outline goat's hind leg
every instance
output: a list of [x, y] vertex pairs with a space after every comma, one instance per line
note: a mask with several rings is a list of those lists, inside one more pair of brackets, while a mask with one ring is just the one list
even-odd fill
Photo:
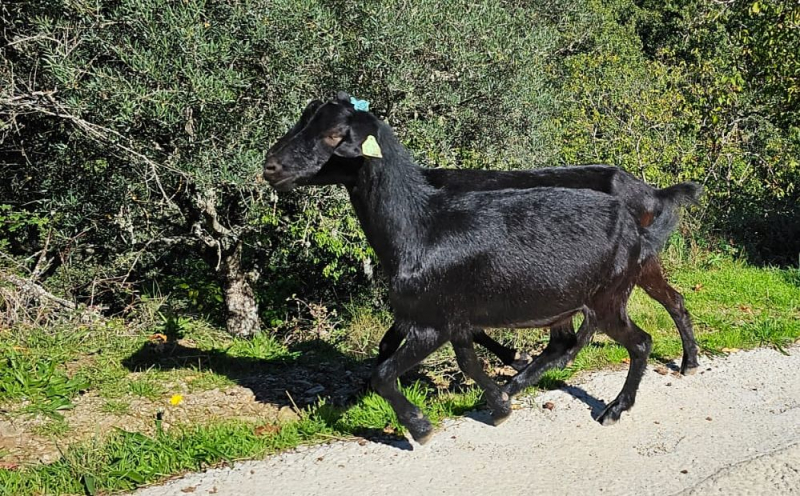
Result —
[[518, 371], [522, 370], [532, 361], [532, 357], [528, 354], [502, 344], [493, 339], [482, 330], [476, 330], [473, 337], [474, 342], [482, 346], [495, 355], [506, 365], [511, 367]]
[[[532, 357], [528, 354], [502, 344], [493, 339], [482, 330], [476, 329], [474, 332], [474, 342], [482, 346], [498, 357], [505, 365], [510, 366], [518, 371], [522, 370], [532, 361]], [[383, 362], [397, 350], [405, 336], [400, 328], [394, 323], [383, 337], [379, 345], [379, 354], [376, 361], [378, 365]]]
[[514, 396], [526, 388], [536, 383], [544, 372], [552, 368], [563, 368], [573, 361], [581, 349], [590, 342], [596, 330], [596, 324], [593, 313], [589, 311], [584, 311], [584, 320], [577, 333], [573, 332], [571, 321], [552, 326], [550, 341], [545, 349], [532, 363], [511, 379], [504, 389], [510, 396]]
[[427, 443], [433, 432], [432, 425], [419, 408], [409, 402], [398, 388], [397, 381], [402, 374], [419, 363], [431, 353], [448, 341], [449, 337], [448, 332], [443, 329], [437, 329], [396, 322], [395, 326], [406, 325], [411, 327], [407, 333], [401, 332], [406, 338], [406, 342], [374, 369], [372, 376], [371, 383], [374, 390], [388, 401], [396, 413], [400, 422], [408, 429], [414, 439], [421, 444]]
[[648, 334], [631, 321], [627, 314], [623, 314], [617, 321], [604, 324], [603, 328], [607, 335], [625, 347], [629, 353], [630, 359], [629, 371], [622, 390], [619, 394], [602, 412], [596, 420], [603, 425], [610, 425], [615, 423], [620, 419], [622, 412], [629, 410], [634, 404], [639, 385], [646, 368], [647, 362], [652, 346], [652, 339]]
[[693, 327], [690, 315], [685, 307], [683, 296], [676, 290], [668, 284], [659, 261], [656, 257], [646, 261], [642, 267], [642, 271], [637, 279], [636, 284], [643, 288], [649, 296], [659, 302], [668, 312], [676, 325], [682, 341], [683, 355], [680, 370], [681, 374], [686, 375], [694, 374], [699, 367], [698, 354], [698, 345], [694, 336]]
[[473, 345], [472, 336], [460, 336], [454, 338], [452, 343], [460, 369], [483, 389], [485, 398], [492, 411], [493, 424], [498, 425], [507, 419], [511, 413], [511, 404], [509, 395], [501, 390], [498, 384], [484, 372], [483, 368], [475, 352]]

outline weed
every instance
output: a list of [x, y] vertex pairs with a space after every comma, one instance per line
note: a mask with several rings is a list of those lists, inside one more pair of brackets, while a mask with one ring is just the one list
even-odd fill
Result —
[[69, 426], [63, 418], [52, 418], [36, 426], [32, 430], [33, 433], [40, 436], [53, 437], [63, 437], [69, 430]]
[[151, 377], [142, 376], [142, 377], [128, 381], [128, 392], [134, 395], [149, 399], [154, 400], [162, 396], [165, 392], [165, 388]]
[[0, 393], [7, 400], [19, 399], [28, 402], [23, 411], [31, 413], [42, 413], [55, 418], [61, 418], [59, 411], [73, 408], [71, 399], [89, 386], [89, 382], [86, 377], [79, 375], [68, 377], [64, 370], [60, 369], [55, 361], [35, 357], [17, 351], [12, 348], [5, 351], [6, 356], [0, 360]]
[[283, 343], [279, 342], [275, 336], [267, 333], [259, 333], [251, 339], [235, 339], [231, 345], [225, 349], [225, 353], [230, 357], [250, 358], [264, 360], [293, 359], [300, 355], [298, 352], [291, 353]]
[[126, 414], [130, 412], [130, 403], [125, 401], [119, 400], [106, 400], [101, 409], [102, 412], [111, 414], [116, 415], [122, 415]]
[[347, 352], [359, 357], [373, 356], [381, 339], [392, 324], [393, 319], [389, 313], [381, 311], [376, 312], [370, 307], [351, 305], [346, 308], [350, 317], [346, 332], [343, 337], [343, 351]]

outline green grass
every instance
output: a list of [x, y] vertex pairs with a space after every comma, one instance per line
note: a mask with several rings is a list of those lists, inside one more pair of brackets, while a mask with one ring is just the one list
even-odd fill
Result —
[[265, 435], [259, 434], [258, 424], [236, 422], [175, 430], [168, 433], [161, 432], [152, 436], [118, 430], [99, 446], [89, 442], [70, 448], [61, 459], [51, 464], [21, 469], [16, 471], [0, 470], [0, 495], [69, 494], [96, 494], [133, 489], [139, 485], [158, 480], [169, 475], [202, 468], [211, 464], [267, 454], [308, 442], [329, 439], [333, 432], [318, 416], [310, 415], [301, 421], [283, 425], [278, 432]]
[[106, 400], [102, 407], [102, 412], [117, 415], [122, 415], [126, 414], [130, 412], [130, 405], [128, 402], [117, 400]]
[[300, 353], [299, 351], [290, 352], [285, 345], [280, 343], [275, 337], [269, 334], [259, 334], [249, 340], [238, 339], [233, 341], [232, 344], [224, 349], [225, 354], [231, 357], [240, 358], [248, 358], [271, 361], [282, 360], [293, 360], [299, 357]]
[[33, 429], [34, 434], [47, 437], [62, 437], [69, 431], [69, 427], [66, 421], [57, 418], [55, 419], [49, 419], [44, 423], [37, 426]]
[[157, 399], [167, 393], [156, 378], [146, 376], [142, 378], [130, 381], [127, 383], [129, 392], [133, 395], [153, 400]]
[[[89, 441], [70, 447], [61, 459], [51, 464], [12, 470], [0, 470], [0, 496], [45, 494], [96, 494], [134, 489], [140, 485], [160, 480], [167, 476], [200, 469], [220, 463], [262, 456], [304, 444], [379, 432], [398, 435], [404, 432], [388, 403], [378, 395], [369, 393], [350, 409], [333, 408], [322, 403], [303, 411], [300, 420], [279, 426], [233, 421], [194, 427], [183, 427], [166, 432], [160, 429], [152, 436], [118, 430], [100, 445]], [[475, 388], [461, 394], [438, 394], [416, 382], [401, 389], [414, 404], [421, 405], [436, 425], [444, 418], [475, 409], [480, 403], [480, 393]]]
[[59, 412], [73, 407], [71, 399], [89, 386], [89, 381], [82, 373], [70, 377], [55, 359], [44, 357], [35, 357], [20, 351], [13, 347], [7, 347], [3, 351], [3, 356], [0, 360], [0, 398], [6, 401], [22, 400], [27, 403], [23, 410], [27, 413], [42, 413], [57, 418], [62, 417]]
[[[58, 416], [83, 390], [95, 391], [106, 399], [102, 411], [112, 414], [126, 414], [128, 398], [166, 399], [175, 384], [183, 384], [189, 392], [235, 385], [235, 374], [261, 364], [317, 364], [321, 359], [356, 360], [373, 355], [378, 342], [390, 320], [387, 315], [354, 308], [351, 325], [334, 333], [331, 343], [312, 342], [290, 347], [274, 336], [265, 333], [252, 340], [233, 339], [199, 321], [169, 320], [172, 337], [179, 336], [194, 346], [179, 363], [159, 362], [133, 374], [123, 362], [145, 348], [151, 331], [131, 332], [116, 320], [105, 325], [74, 329], [19, 329], [0, 331], [0, 389], [6, 409], [13, 415], [46, 414], [53, 419], [38, 426], [39, 434], [58, 437], [67, 434], [66, 425]], [[336, 408], [322, 403], [306, 410], [299, 421], [276, 428], [230, 420], [207, 425], [175, 427], [152, 436], [119, 431], [102, 441], [90, 440], [69, 446], [57, 463], [0, 471], [0, 494], [86, 494], [127, 490], [174, 474], [232, 460], [255, 457], [306, 443], [378, 432], [403, 433], [395, 414], [383, 398], [369, 392], [348, 408]], [[800, 338], [800, 271], [756, 268], [725, 259], [708, 258], [707, 262], [673, 268], [669, 280], [684, 294], [703, 354], [714, 355], [726, 350], [768, 346], [781, 350]], [[661, 362], [681, 357], [681, 343], [673, 323], [666, 311], [637, 288], [632, 297], [630, 311], [633, 319], [654, 337], [653, 362]], [[481, 406], [481, 393], [468, 382], [452, 393], [419, 382], [405, 383], [402, 391], [436, 422]], [[565, 370], [548, 371], [539, 383], [540, 388], [557, 387], [578, 372], [623, 363], [627, 357], [625, 349], [600, 336], [580, 353], [573, 364]], [[459, 378], [450, 347], [444, 347], [423, 366], [424, 376], [438, 384], [441, 377]], [[536, 350], [546, 344], [547, 334], [541, 331], [493, 331], [493, 336], [523, 349]], [[482, 352], [494, 365], [498, 362]]]

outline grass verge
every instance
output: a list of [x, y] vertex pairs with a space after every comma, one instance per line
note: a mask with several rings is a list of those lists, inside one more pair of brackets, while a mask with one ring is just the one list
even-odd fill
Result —
[[[403, 431], [386, 400], [373, 393], [368, 393], [352, 408], [346, 409], [331, 407], [322, 402], [305, 410], [299, 420], [280, 424], [244, 422], [225, 422], [193, 427], [180, 427], [167, 432], [159, 428], [153, 436], [118, 429], [100, 444], [91, 441], [72, 445], [57, 462], [14, 470], [0, 469], [0, 495], [77, 494], [104, 494], [129, 490], [177, 474], [223, 463], [230, 464], [238, 460], [263, 456], [303, 444], [350, 438], [354, 436], [374, 436], [377, 431], [383, 438]], [[480, 401], [480, 393], [473, 388], [461, 394], [445, 394], [434, 397], [426, 386], [416, 382], [402, 389], [413, 402], [423, 407], [434, 423], [439, 423], [445, 417], [462, 414], [477, 407]]]

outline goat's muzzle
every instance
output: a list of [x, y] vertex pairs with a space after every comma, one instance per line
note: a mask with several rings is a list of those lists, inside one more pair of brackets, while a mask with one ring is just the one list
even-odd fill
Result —
[[289, 191], [295, 186], [294, 182], [295, 176], [286, 172], [280, 162], [274, 157], [268, 157], [264, 166], [263, 173], [264, 179], [269, 182], [272, 187], [279, 191]]
[[278, 177], [284, 169], [275, 157], [269, 157], [266, 161], [263, 171], [264, 178], [271, 183], [273, 179]]

